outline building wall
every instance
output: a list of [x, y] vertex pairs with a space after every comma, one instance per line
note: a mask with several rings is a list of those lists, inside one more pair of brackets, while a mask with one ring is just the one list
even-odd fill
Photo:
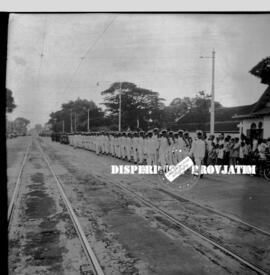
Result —
[[247, 130], [250, 129], [252, 123], [255, 123], [258, 129], [258, 125], [260, 121], [261, 122], [263, 123], [263, 138], [267, 138], [270, 137], [270, 115], [269, 115], [262, 118], [256, 118], [244, 119], [242, 123], [242, 130], [245, 135], [247, 135]]
[[[214, 136], [217, 137], [221, 134], [224, 134], [225, 138], [228, 134], [229, 135], [233, 138], [237, 137], [240, 138], [240, 133], [232, 132], [216, 132], [215, 131]], [[189, 137], [190, 135], [193, 139], [197, 137], [197, 133], [195, 132], [189, 132]], [[207, 138], [209, 138], [210, 134], [211, 133], [207, 132], [206, 133]]]
[[270, 115], [266, 116], [264, 118], [264, 138], [266, 138], [270, 137]]
[[252, 123], [255, 123], [258, 129], [258, 126], [259, 122], [263, 122], [263, 118], [251, 118], [249, 119], [244, 119], [242, 123], [242, 130], [243, 134], [247, 135], [245, 134], [247, 134], [247, 130], [250, 129]]

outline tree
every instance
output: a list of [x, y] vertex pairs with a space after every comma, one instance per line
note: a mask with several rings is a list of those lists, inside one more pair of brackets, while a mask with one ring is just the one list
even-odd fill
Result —
[[10, 89], [6, 88], [6, 111], [7, 113], [11, 113], [16, 107], [15, 102], [13, 97], [12, 92]]
[[[178, 121], [191, 111], [196, 109], [197, 111], [202, 113], [209, 110], [209, 109], [211, 105], [211, 95], [207, 94], [203, 91], [199, 91], [195, 97], [191, 98], [190, 97], [178, 98], [173, 99], [169, 106], [165, 107], [164, 114], [164, 124], [168, 127], [172, 127], [176, 126]], [[223, 107], [220, 103], [215, 101], [215, 107], [218, 108]]]
[[36, 132], [39, 133], [41, 132], [43, 128], [41, 124], [35, 124], [35, 128], [34, 126]]
[[21, 135], [25, 135], [27, 132], [27, 127], [29, 123], [30, 125], [30, 121], [28, 119], [21, 117], [17, 117], [14, 121], [14, 129], [17, 133]]
[[100, 93], [105, 96], [103, 104], [106, 108], [105, 112], [107, 117], [111, 120], [113, 124], [117, 124], [119, 115], [119, 109], [120, 95], [119, 97], [120, 85], [121, 85], [121, 123], [123, 129], [136, 129], [138, 126], [143, 129], [146, 129], [150, 127], [160, 126], [161, 114], [163, 107], [164, 109], [163, 99], [159, 97], [159, 93], [143, 88], [137, 86], [133, 83], [127, 82], [115, 82], [107, 89]]
[[194, 103], [191, 98], [187, 97], [182, 98], [184, 99], [178, 98], [173, 99], [171, 103], [164, 109], [166, 123], [172, 122], [176, 122], [176, 120], [189, 111], [192, 107]]
[[[95, 129], [100, 126], [108, 124], [108, 122], [104, 116], [104, 112], [99, 108], [97, 106], [93, 101], [89, 101], [85, 99], [83, 100], [79, 98], [74, 101], [70, 101], [67, 103], [63, 103], [60, 110], [57, 111], [50, 114], [50, 118], [48, 122], [52, 125], [52, 130], [60, 133], [63, 129], [63, 120], [64, 122], [64, 128], [65, 132], [71, 132], [71, 119], [72, 121], [72, 125], [73, 131], [77, 130], [78, 131], [87, 131], [88, 125], [87, 126], [88, 111], [89, 109], [90, 124], [90, 129]], [[76, 124], [76, 129], [74, 128]]]
[[[211, 105], [211, 95], [209, 94], [207, 94], [203, 91], [199, 91], [195, 98], [191, 100], [195, 101], [194, 102], [194, 107], [196, 107], [203, 111], [209, 109]], [[215, 101], [215, 108], [219, 108], [223, 106], [218, 102]]]

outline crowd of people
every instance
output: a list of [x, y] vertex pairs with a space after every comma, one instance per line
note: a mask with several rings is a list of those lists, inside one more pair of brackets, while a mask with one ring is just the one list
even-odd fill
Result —
[[187, 156], [192, 157], [196, 165], [205, 164], [210, 165], [233, 165], [256, 164], [259, 170], [264, 168], [265, 164], [270, 165], [267, 161], [270, 157], [270, 137], [266, 140], [257, 138], [249, 139], [245, 136], [235, 137], [223, 134], [206, 136], [202, 131], [196, 131], [196, 137], [192, 138], [189, 133], [181, 130], [175, 132], [156, 129], [146, 132], [142, 131], [112, 132], [93, 132], [87, 133], [83, 132], [79, 132], [66, 135], [67, 139], [65, 143], [68, 143], [75, 148], [82, 148], [96, 152], [97, 155], [101, 154], [110, 155], [114, 157], [138, 164], [159, 165], [174, 165], [178, 163]]
[[[175, 164], [182, 160], [185, 156], [189, 154], [192, 148], [193, 143], [189, 133], [181, 131], [175, 132], [164, 130], [160, 131], [156, 128], [151, 131], [146, 132], [142, 131], [134, 132], [102, 132], [83, 134], [77, 133], [69, 135], [69, 143], [76, 148], [76, 147], [83, 148], [96, 152], [97, 155], [102, 154], [106, 154], [121, 159], [139, 164], [158, 165], [170, 165]], [[196, 154], [196, 149], [194, 153]]]

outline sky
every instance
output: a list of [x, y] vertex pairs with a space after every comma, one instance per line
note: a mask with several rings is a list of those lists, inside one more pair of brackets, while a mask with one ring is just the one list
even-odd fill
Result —
[[135, 14], [95, 13], [91, 14], [11, 14], [9, 22], [8, 41], [7, 74], [6, 87], [12, 90], [17, 107], [8, 118], [13, 119], [19, 116], [29, 119], [32, 126], [39, 123], [44, 124], [49, 120], [49, 114], [60, 109], [62, 104], [78, 98], [92, 100], [98, 105], [104, 101], [100, 93], [116, 81], [130, 81], [141, 87], [158, 92], [168, 105], [175, 97], [195, 96], [199, 91], [211, 92], [212, 58], [200, 58], [200, 56], [210, 57], [214, 48], [216, 53], [215, 64], [215, 99], [226, 107], [250, 104], [256, 102], [266, 88], [259, 79], [250, 74], [249, 70], [265, 57], [270, 56], [270, 14]]

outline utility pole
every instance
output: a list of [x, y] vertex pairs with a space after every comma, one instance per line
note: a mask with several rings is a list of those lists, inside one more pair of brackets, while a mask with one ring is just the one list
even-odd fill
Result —
[[87, 128], [87, 132], [91, 131], [90, 130], [90, 113], [89, 115], [90, 111], [90, 108], [88, 108], [88, 119]]
[[200, 58], [211, 58], [212, 60], [212, 77], [211, 94], [211, 99], [210, 116], [210, 134], [213, 135], [215, 131], [215, 55], [216, 53], [214, 49], [213, 48], [212, 55], [213, 56], [200, 56]]
[[62, 131], [64, 134], [65, 130], [65, 121], [63, 119], [62, 124]]
[[57, 129], [57, 124], [56, 123], [57, 119], [55, 117], [53, 120], [53, 128], [55, 133]]
[[212, 53], [212, 81], [211, 98], [211, 110], [210, 127], [210, 131], [211, 135], [213, 135], [215, 131], [215, 98], [215, 50], [213, 50]]
[[122, 88], [122, 84], [120, 81], [120, 85], [119, 98], [119, 120], [118, 131], [121, 132], [121, 102]]
[[77, 132], [77, 117], [76, 112], [74, 113], [75, 117], [75, 132]]
[[71, 133], [73, 133], [73, 129], [72, 120], [72, 110], [71, 108], [70, 121], [71, 122], [70, 126], [71, 124], [70, 129]]

